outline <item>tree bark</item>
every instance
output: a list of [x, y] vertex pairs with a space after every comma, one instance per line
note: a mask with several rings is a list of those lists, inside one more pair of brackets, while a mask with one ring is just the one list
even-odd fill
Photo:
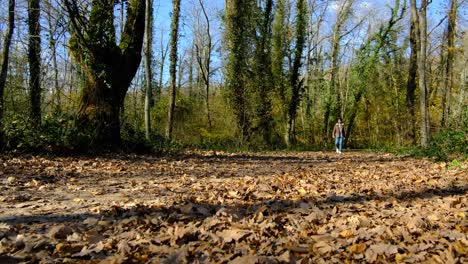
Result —
[[407, 84], [406, 103], [409, 113], [409, 117], [407, 121], [409, 132], [408, 134], [414, 145], [416, 142], [416, 131], [415, 102], [416, 100], [415, 93], [417, 86], [416, 80], [418, 68], [418, 58], [417, 54], [419, 53], [418, 48], [418, 44], [417, 40], [419, 35], [419, 28], [416, 7], [412, 5], [411, 8], [411, 18], [410, 35], [409, 39], [411, 52], [410, 56], [408, 76]]
[[47, 19], [48, 27], [48, 33], [49, 47], [51, 51], [53, 72], [53, 77], [54, 89], [53, 93], [54, 111], [56, 115], [60, 114], [62, 110], [61, 105], [61, 97], [62, 91], [59, 85], [58, 76], [59, 75], [57, 61], [57, 52], [56, 45], [57, 41], [54, 36], [56, 32], [53, 28], [53, 24], [52, 19], [53, 19], [52, 10], [52, 5], [50, 0], [45, 1], [47, 7], [46, 10]]
[[147, 140], [150, 140], [151, 132], [151, 108], [153, 104], [152, 85], [152, 69], [151, 65], [152, 59], [152, 25], [153, 21], [152, 17], [153, 11], [152, 5], [153, 1], [151, 0], [146, 0], [145, 21], [145, 31], [144, 42], [145, 66], [146, 82], [145, 105], [145, 110], [144, 108], [145, 116], [145, 135]]
[[257, 27], [256, 50], [255, 67], [256, 85], [257, 89], [256, 94], [256, 125], [264, 144], [269, 145], [272, 143], [271, 134], [272, 134], [273, 118], [271, 114], [272, 110], [272, 105], [270, 97], [270, 91], [273, 84], [271, 56], [272, 31], [273, 11], [273, 0], [268, 0], [264, 2], [264, 7], [258, 5], [260, 19], [258, 17]]
[[40, 23], [39, 21], [40, 17], [40, 0], [28, 0], [28, 20], [29, 38], [28, 51], [29, 73], [30, 105], [30, 116], [33, 126], [39, 126], [41, 122], [41, 56], [40, 58], [41, 50]]
[[227, 80], [227, 87], [230, 93], [230, 97], [236, 118], [237, 125], [239, 130], [239, 142], [242, 144], [250, 139], [251, 116], [248, 110], [247, 89], [246, 85], [247, 81], [247, 53], [250, 40], [251, 27], [249, 20], [253, 1], [249, 0], [228, 0], [225, 7], [226, 27], [226, 36], [227, 50], [229, 51], [226, 76]]
[[[426, 74], [427, 36], [427, 12], [428, 0], [421, 0], [421, 6], [418, 13], [419, 34], [418, 41], [419, 45], [418, 64], [418, 83], [420, 91], [420, 112], [421, 116], [420, 129], [420, 145], [427, 148], [430, 136], [429, 125], [428, 105], [427, 100]], [[411, 0], [413, 5], [416, 6], [415, 0]]]
[[210, 31], [210, 21], [206, 12], [205, 7], [202, 0], [199, 0], [200, 6], [201, 6], [204, 17], [207, 24], [206, 32], [207, 42], [202, 46], [206, 47], [202, 50], [197, 43], [195, 44], [197, 60], [200, 70], [205, 88], [205, 99], [206, 113], [208, 125], [208, 128], [211, 129], [212, 123], [210, 112], [210, 103], [209, 98], [210, 86], [210, 82], [211, 68], [210, 68], [212, 48], [212, 39]]
[[[71, 53], [82, 69], [85, 76], [85, 81], [80, 100], [80, 108], [77, 120], [77, 124], [80, 129], [91, 134], [92, 138], [89, 146], [100, 147], [119, 147], [121, 142], [120, 133], [120, 114], [128, 88], [141, 62], [141, 53], [145, 26], [145, 1], [129, 0], [125, 26], [120, 44], [116, 45], [113, 8], [108, 7], [114, 5], [114, 0], [93, 0], [89, 20], [84, 19], [74, 1], [65, 0], [65, 4], [74, 31], [69, 44]], [[83, 26], [84, 22], [88, 25]]]
[[447, 38], [447, 58], [445, 67], [444, 90], [443, 98], [442, 103], [442, 113], [441, 126], [445, 127], [451, 113], [451, 101], [452, 91], [454, 83], [454, 72], [453, 68], [455, 57], [455, 33], [457, 14], [457, 0], [451, 0], [450, 10], [448, 15]]
[[160, 48], [161, 50], [161, 58], [159, 71], [160, 71], [159, 77], [158, 86], [156, 90], [156, 94], [155, 98], [157, 101], [160, 100], [163, 86], [163, 79], [165, 62], [166, 58], [169, 48], [169, 44], [164, 45], [163, 38], [163, 32], [161, 32]]
[[179, 25], [180, 9], [180, 4], [181, 0], [173, 0], [173, 8], [171, 30], [171, 41], [170, 64], [170, 102], [168, 114], [168, 118], [166, 130], [166, 136], [170, 141], [172, 138], [175, 106], [176, 104], [176, 76], [177, 58], [178, 36]]
[[4, 128], [3, 122], [4, 110], [4, 93], [6, 82], [8, 70], [10, 50], [11, 42], [14, 30], [15, 14], [15, 0], [9, 0], [8, 9], [8, 24], [7, 31], [6, 35], [4, 39], [2, 55], [3, 60], [0, 69], [0, 151], [5, 147]]
[[306, 4], [305, 0], [300, 0], [297, 2], [296, 35], [296, 44], [293, 65], [290, 81], [292, 89], [292, 94], [289, 107], [288, 126], [288, 135], [286, 145], [295, 144], [295, 132], [294, 125], [297, 113], [297, 109], [299, 105], [300, 101], [300, 97], [303, 85], [301, 80], [299, 78], [299, 71], [302, 65], [302, 55], [304, 47], [305, 41], [306, 26], [307, 22], [306, 17], [307, 11]]

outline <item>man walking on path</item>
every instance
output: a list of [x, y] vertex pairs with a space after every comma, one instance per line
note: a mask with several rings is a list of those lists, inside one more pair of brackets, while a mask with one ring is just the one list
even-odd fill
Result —
[[342, 149], [343, 139], [344, 138], [346, 134], [345, 133], [344, 125], [341, 118], [338, 118], [338, 122], [335, 125], [333, 130], [332, 137], [336, 139], [335, 140], [336, 152], [340, 154], [342, 153]]

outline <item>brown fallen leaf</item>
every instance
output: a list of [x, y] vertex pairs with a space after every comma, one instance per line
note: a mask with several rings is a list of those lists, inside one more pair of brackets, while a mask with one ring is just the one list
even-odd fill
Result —
[[251, 232], [249, 231], [239, 229], [233, 228], [234, 229], [228, 229], [217, 233], [215, 234], [219, 236], [227, 243], [240, 241], [239, 240], [246, 236]]
[[366, 244], [362, 243], [358, 244], [354, 244], [348, 247], [348, 250], [350, 253], [357, 254], [363, 253], [366, 249], [367, 248]]
[[80, 252], [83, 247], [83, 246], [78, 244], [64, 243], [60, 243], [56, 245], [54, 250], [54, 254], [58, 254], [61, 256], [67, 256]]
[[380, 244], [375, 244], [370, 246], [366, 251], [365, 253], [366, 261], [370, 262], [374, 262], [377, 260], [378, 256], [385, 255], [386, 257], [390, 257], [395, 254], [398, 253], [398, 247], [394, 245], [382, 243], [378, 243]]
[[57, 239], [66, 239], [68, 235], [69, 235], [73, 234], [73, 230], [68, 226], [64, 225], [58, 225], [60, 226], [55, 226], [50, 229], [48, 235], [50, 238]]

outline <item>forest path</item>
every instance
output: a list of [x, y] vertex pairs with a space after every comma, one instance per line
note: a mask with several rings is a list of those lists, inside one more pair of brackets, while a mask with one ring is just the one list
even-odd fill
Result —
[[150, 156], [124, 155], [93, 157], [0, 156], [0, 261], [43, 261], [98, 262], [102, 260], [120, 262], [181, 263], [185, 261], [203, 263], [219, 262], [274, 263], [310, 259], [315, 263], [353, 261], [381, 262], [394, 261], [417, 262], [428, 260], [445, 262], [468, 262], [468, 203], [467, 199], [468, 177], [466, 162], [455, 168], [448, 168], [447, 164], [386, 154], [363, 152], [346, 152], [341, 156], [331, 152], [281, 152], [242, 154], [201, 152], [169, 156]]

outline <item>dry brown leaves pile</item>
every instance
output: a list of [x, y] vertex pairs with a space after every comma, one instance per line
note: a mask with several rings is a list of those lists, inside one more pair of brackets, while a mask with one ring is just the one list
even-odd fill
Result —
[[333, 263], [372, 263], [403, 262], [468, 263], [468, 206], [467, 195], [468, 181], [467, 164], [448, 169], [446, 164], [382, 154], [358, 152], [346, 153], [341, 158], [333, 153], [302, 153], [235, 154], [197, 153], [166, 157], [136, 156], [66, 158], [37, 156], [0, 157], [0, 263], [32, 262], [51, 263]]

